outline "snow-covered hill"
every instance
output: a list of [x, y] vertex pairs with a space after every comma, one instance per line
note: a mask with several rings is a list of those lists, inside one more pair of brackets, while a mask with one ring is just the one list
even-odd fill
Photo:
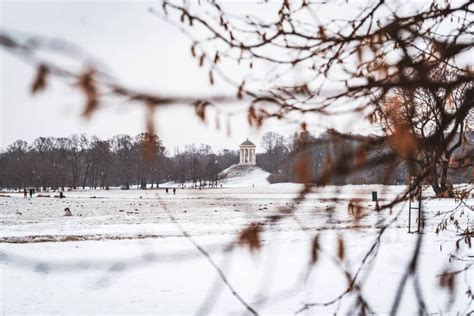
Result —
[[265, 185], [269, 184], [267, 177], [271, 174], [256, 166], [244, 165], [233, 165], [228, 168], [224, 170], [219, 174], [221, 178], [224, 185], [228, 187], [238, 187], [259, 186]]

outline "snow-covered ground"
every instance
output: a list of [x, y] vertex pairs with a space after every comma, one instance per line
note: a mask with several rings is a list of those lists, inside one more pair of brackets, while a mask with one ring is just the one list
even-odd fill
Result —
[[259, 167], [250, 165], [233, 165], [228, 168], [222, 171], [219, 176], [223, 178], [222, 181], [226, 187], [248, 187], [263, 186], [269, 184], [267, 177], [271, 174], [264, 170]]
[[[341, 267], [355, 274], [366, 254], [376, 240], [380, 226], [399, 216], [384, 232], [374, 260], [371, 256], [357, 279], [364, 280], [363, 296], [376, 314], [389, 313], [400, 279], [405, 271], [418, 235], [407, 233], [407, 204], [401, 204], [392, 210], [377, 212], [370, 191], [377, 191], [383, 204], [402, 191], [404, 187], [390, 186], [358, 186], [328, 187], [307, 195], [303, 201], [294, 200], [302, 187], [295, 184], [276, 184], [250, 187], [225, 186], [220, 189], [192, 190], [177, 190], [176, 195], [159, 190], [101, 191], [66, 192], [66, 199], [44, 198], [23, 199], [21, 194], [9, 193], [10, 197], [0, 197], [0, 291], [1, 312], [6, 314], [25, 313], [51, 314], [144, 313], [164, 315], [185, 314], [219, 315], [247, 313], [245, 308], [222, 281], [216, 269], [196, 247], [193, 241], [202, 247], [225, 274], [229, 283], [252, 308], [264, 315], [293, 314], [309, 303], [330, 301], [346, 290], [347, 281]], [[426, 220], [418, 266], [423, 297], [429, 313], [464, 314], [474, 309], [466, 292], [468, 286], [474, 287], [472, 271], [456, 280], [452, 304], [448, 290], [439, 287], [439, 274], [447, 268], [451, 270], [463, 268], [464, 264], [448, 258], [456, 249], [457, 232], [451, 226], [437, 236], [435, 229], [441, 218], [437, 213], [453, 209], [458, 204], [450, 199], [439, 200], [431, 197], [422, 202]], [[274, 214], [288, 214], [283, 219], [263, 227], [261, 251], [250, 252], [247, 247], [237, 246], [226, 252], [226, 247], [238, 238], [240, 231], [250, 223], [264, 221]], [[349, 311], [353, 306], [356, 296], [350, 293], [339, 303], [311, 307], [300, 314], [309, 315]], [[400, 315], [416, 314], [418, 310], [412, 279], [409, 279], [399, 310]], [[320, 250], [316, 264], [309, 271], [312, 239], [319, 233]], [[354, 221], [346, 206], [354, 199], [363, 207], [363, 215], [359, 221]], [[337, 260], [337, 240], [340, 236], [345, 242], [345, 263]], [[462, 242], [458, 255], [473, 255], [473, 251]], [[472, 211], [467, 206], [461, 221], [472, 221]], [[65, 207], [70, 209], [73, 216], [63, 216]], [[466, 203], [472, 208], [472, 199]], [[191, 238], [184, 236], [183, 229]]]

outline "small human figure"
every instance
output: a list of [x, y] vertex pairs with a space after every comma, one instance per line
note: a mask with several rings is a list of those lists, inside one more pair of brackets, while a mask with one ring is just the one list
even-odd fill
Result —
[[173, 188], [173, 193], [175, 196], [176, 192], [176, 188]]
[[26, 199], [28, 195], [27, 192], [26, 188], [24, 188], [24, 198]]
[[31, 199], [33, 194], [33, 190], [34, 189], [30, 188], [29, 192], [30, 196], [30, 200]]
[[61, 198], [65, 198], [64, 193], [63, 195], [63, 191], [60, 191], [60, 193], [59, 197]]
[[168, 193], [168, 188], [165, 189], [166, 193], [167, 195]]

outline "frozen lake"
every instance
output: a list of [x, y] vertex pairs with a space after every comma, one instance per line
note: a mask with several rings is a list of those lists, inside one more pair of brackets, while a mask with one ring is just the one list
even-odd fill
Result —
[[[403, 187], [362, 186], [328, 187], [307, 195], [303, 201], [296, 201], [300, 187], [294, 184], [276, 184], [244, 188], [227, 188], [207, 190], [178, 190], [176, 195], [166, 194], [163, 190], [97, 191], [67, 192], [65, 200], [49, 197], [23, 199], [22, 194], [8, 193], [9, 197], [0, 197], [0, 218], [2, 225], [0, 236], [0, 275], [1, 283], [0, 304], [2, 313], [83, 313], [216, 314], [247, 314], [247, 310], [221, 278], [212, 260], [225, 275], [229, 285], [258, 313], [268, 315], [297, 313], [308, 303], [319, 303], [300, 313], [309, 315], [351, 311], [355, 305], [358, 291], [352, 291], [333, 303], [348, 287], [347, 274], [357, 275], [356, 283], [363, 282], [361, 294], [373, 312], [379, 314], [389, 313], [399, 282], [406, 269], [419, 235], [407, 233], [408, 205], [403, 202], [391, 210], [376, 211], [375, 203], [370, 201], [371, 191], [376, 190], [383, 204], [402, 192]], [[428, 197], [423, 203], [426, 220], [418, 264], [419, 278], [427, 311], [431, 313], [467, 313], [473, 309], [465, 290], [474, 286], [472, 271], [457, 278], [453, 294], [439, 286], [439, 274], [448, 268], [452, 270], [463, 268], [465, 263], [449, 260], [449, 253], [455, 253], [458, 234], [452, 226], [438, 235], [435, 231], [445, 212], [455, 208], [457, 204], [452, 200]], [[248, 247], [234, 243], [245, 226], [262, 221], [261, 250], [251, 252]], [[418, 310], [413, 280], [409, 278], [399, 309], [399, 315], [417, 314]], [[315, 235], [319, 235], [318, 261], [311, 266], [311, 246]], [[357, 219], [347, 210], [350, 201], [362, 207]], [[472, 221], [472, 199], [467, 204], [463, 221]], [[473, 250], [462, 244], [456, 255], [473, 255]], [[344, 260], [338, 259], [338, 239], [344, 240]], [[70, 209], [73, 216], [63, 216], [65, 207]], [[204, 256], [196, 247], [197, 243], [210, 257]], [[378, 242], [379, 230], [388, 224]], [[277, 221], [270, 221], [275, 215], [283, 217]]]

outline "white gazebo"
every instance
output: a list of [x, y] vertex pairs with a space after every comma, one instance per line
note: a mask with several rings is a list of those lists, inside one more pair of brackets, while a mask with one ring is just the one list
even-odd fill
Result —
[[256, 145], [247, 139], [239, 146], [240, 148], [240, 160], [239, 164], [242, 165], [255, 165], [256, 163]]

